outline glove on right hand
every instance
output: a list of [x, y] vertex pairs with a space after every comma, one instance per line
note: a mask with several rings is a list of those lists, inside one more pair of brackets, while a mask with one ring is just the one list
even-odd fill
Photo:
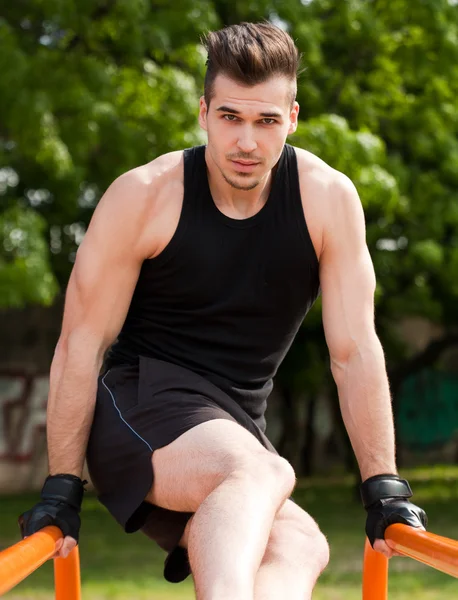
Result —
[[83, 497], [85, 481], [73, 475], [54, 475], [47, 478], [41, 492], [41, 501], [31, 509], [20, 515], [18, 521], [22, 537], [29, 536], [49, 525], [56, 525], [61, 531], [64, 536], [70, 536], [78, 541], [81, 522], [79, 515]]
[[394, 474], [385, 474], [371, 477], [361, 484], [361, 494], [364, 506], [367, 512], [366, 533], [372, 547], [376, 539], [384, 539], [384, 533], [388, 526], [395, 523], [401, 523], [413, 527], [427, 527], [427, 517], [424, 510], [407, 500], [413, 495], [411, 489], [407, 481]]
[[392, 499], [380, 500], [379, 502], [367, 508], [366, 533], [373, 548], [375, 539], [384, 539], [384, 535], [385, 531], [390, 524], [401, 523], [413, 527], [427, 527], [427, 518], [425, 512], [419, 507], [407, 500], [394, 498]]

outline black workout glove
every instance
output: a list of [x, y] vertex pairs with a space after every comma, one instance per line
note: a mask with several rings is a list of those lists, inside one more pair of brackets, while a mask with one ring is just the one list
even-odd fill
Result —
[[362, 483], [360, 489], [363, 504], [368, 514], [366, 522], [366, 533], [372, 547], [376, 539], [384, 539], [384, 533], [389, 524], [400, 523], [414, 527], [427, 527], [427, 515], [422, 509], [411, 503], [408, 499], [413, 495], [408, 482], [397, 475], [385, 474], [371, 477]]
[[87, 481], [83, 481], [78, 477], [68, 474], [60, 474], [47, 477], [41, 492], [41, 501], [30, 510], [20, 515], [18, 521], [22, 537], [29, 536], [47, 526], [54, 525], [60, 529], [64, 536], [71, 536], [78, 542], [81, 522], [79, 515], [83, 499], [84, 487]]

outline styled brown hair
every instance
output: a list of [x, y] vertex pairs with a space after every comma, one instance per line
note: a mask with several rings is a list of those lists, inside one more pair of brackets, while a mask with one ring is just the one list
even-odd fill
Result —
[[296, 85], [301, 56], [292, 39], [287, 32], [267, 22], [255, 23], [243, 23], [229, 26], [217, 31], [209, 32], [202, 40], [208, 54], [204, 88], [205, 101], [208, 106], [214, 93], [213, 87], [217, 74], [222, 74], [239, 83], [251, 86], [264, 82], [274, 75], [282, 75], [293, 82], [291, 104], [295, 101]]

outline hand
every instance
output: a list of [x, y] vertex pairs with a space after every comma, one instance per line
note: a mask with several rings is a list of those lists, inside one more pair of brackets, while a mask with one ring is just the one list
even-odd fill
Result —
[[79, 478], [72, 475], [57, 475], [46, 478], [41, 494], [41, 501], [32, 508], [21, 515], [18, 522], [21, 530], [21, 534], [25, 538], [49, 525], [55, 525], [62, 531], [64, 538], [57, 541], [55, 553], [52, 558], [65, 558], [78, 543], [79, 533], [81, 523], [79, 515], [84, 491], [84, 483]]
[[77, 545], [78, 541], [70, 536], [66, 536], [65, 538], [61, 538], [56, 542], [55, 553], [51, 558], [55, 559], [56, 558], [66, 558], [70, 553]]
[[[384, 555], [388, 559], [394, 556], [405, 556], [399, 553], [389, 546], [390, 542], [383, 539], [377, 539], [374, 541], [373, 548], [374, 550]], [[425, 531], [425, 527], [417, 527], [417, 529]]]
[[77, 511], [72, 507], [60, 502], [55, 503], [49, 502], [39, 502], [30, 510], [20, 515], [18, 521], [21, 532], [24, 539], [37, 532], [47, 526], [54, 525], [58, 527], [65, 536], [56, 542], [56, 551], [52, 558], [60, 557], [64, 559], [77, 544], [79, 535], [80, 523], [80, 518]]
[[374, 541], [373, 548], [376, 551], [384, 555], [388, 559], [393, 557], [394, 556], [401, 556], [401, 555], [390, 548], [385, 540], [378, 539]]
[[423, 530], [427, 524], [427, 516], [423, 510], [407, 499], [413, 495], [407, 481], [401, 479], [396, 475], [379, 475], [366, 480], [361, 487], [361, 493], [364, 505], [368, 514], [366, 524], [366, 534], [373, 548], [387, 557], [400, 556], [383, 538], [385, 531], [390, 524], [400, 523]]

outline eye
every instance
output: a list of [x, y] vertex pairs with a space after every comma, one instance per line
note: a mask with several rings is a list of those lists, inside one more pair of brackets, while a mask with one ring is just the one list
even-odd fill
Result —
[[236, 116], [232, 114], [227, 114], [223, 116], [223, 119], [227, 120], [232, 122], [238, 120]]
[[275, 119], [271, 118], [264, 118], [262, 121], [263, 124], [267, 125], [271, 125], [277, 122]]

